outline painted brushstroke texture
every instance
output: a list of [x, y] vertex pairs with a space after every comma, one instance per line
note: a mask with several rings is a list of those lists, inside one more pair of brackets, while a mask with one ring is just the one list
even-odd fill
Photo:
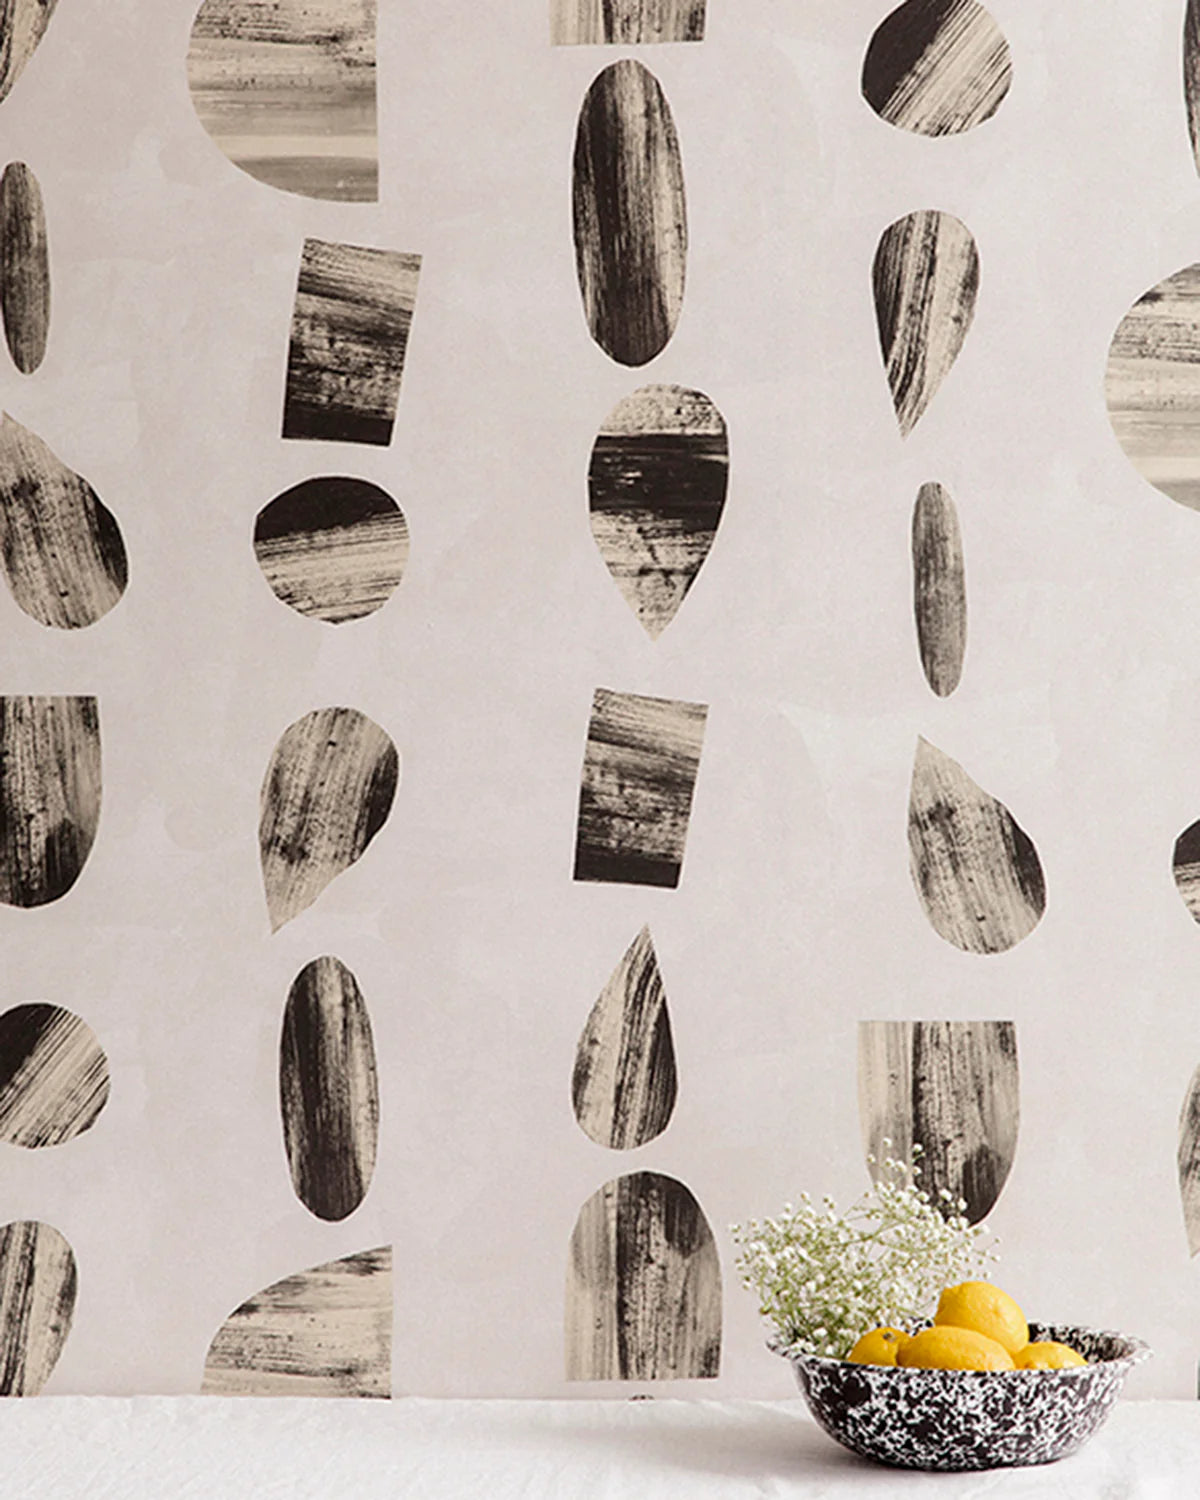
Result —
[[1184, 903], [1194, 920], [1200, 923], [1200, 822], [1196, 822], [1187, 828], [1176, 841], [1173, 856], [1173, 873], [1177, 888]]
[[1106, 399], [1111, 426], [1125, 454], [1143, 478], [1174, 501], [1193, 509], [1200, 509], [1200, 263], [1181, 270], [1144, 294], [1118, 326], [1110, 347], [1106, 375]]
[[921, 487], [912, 517], [912, 553], [914, 584], [914, 609], [921, 662], [930, 688], [940, 697], [950, 696], [960, 683], [966, 647], [967, 605], [963, 552], [957, 513], [953, 500], [942, 486], [932, 482]]
[[386, 446], [391, 440], [416, 296], [421, 260], [419, 255], [310, 239], [304, 242], [291, 326], [282, 429], [283, 438], [349, 442]]
[[76, 1299], [78, 1279], [74, 1255], [66, 1239], [53, 1227], [36, 1221], [16, 1221], [0, 1227], [0, 1397], [37, 1395], [53, 1372], [70, 1331]]
[[385, 604], [401, 581], [410, 548], [407, 522], [397, 502], [377, 485], [351, 477], [328, 476], [302, 481], [272, 500], [257, 516], [254, 533], [255, 556], [272, 591], [284, 603], [304, 616], [337, 624], [371, 615]]
[[1190, 1255], [1194, 1257], [1200, 1250], [1200, 1066], [1192, 1076], [1179, 1118], [1177, 1157], [1177, 1169]]
[[675, 1105], [677, 1089], [676, 1068], [666, 993], [648, 925], [635, 938], [595, 1003], [578, 1044], [572, 1082], [573, 1107], [580, 1127], [597, 1144], [617, 1150], [633, 1149], [645, 1144], [665, 1131]]
[[339, 443], [366, 443], [385, 448], [390, 443], [398, 405], [422, 259], [417, 255], [305, 239], [293, 313], [284, 399], [284, 437]]
[[90, 1129], [108, 1101], [110, 1086], [108, 1060], [92, 1029], [78, 1015], [57, 1006], [39, 1003], [16, 1006], [0, 1015], [0, 1141], [27, 1148], [57, 1146]]
[[881, 237], [873, 265], [873, 287], [881, 349], [901, 433], [906, 437], [921, 418], [958, 357], [973, 319], [979, 283], [979, 258], [974, 238], [963, 223], [946, 212], [931, 210], [910, 214], [892, 224]]
[[98, 828], [101, 800], [101, 742], [97, 700], [92, 697], [41, 697], [11, 696], [0, 698], [0, 902], [21, 908], [34, 908], [57, 900], [72, 888], [85, 866]]
[[703, 41], [705, 28], [706, 0], [551, 0], [551, 37], [553, 45], [644, 45], [660, 43]]
[[239, 1306], [218, 1330], [207, 1352], [202, 1388], [204, 1395], [390, 1398], [392, 1311], [392, 1246], [382, 1246], [299, 1272], [271, 1285]]
[[400, 761], [396, 747], [385, 731], [367, 716], [351, 708], [334, 707], [313, 711], [288, 727], [274, 749], [261, 791], [259, 838], [262, 874], [273, 932], [311, 905], [331, 881], [357, 861], [388, 818], [399, 781]]
[[594, 443], [589, 472], [590, 523], [595, 542], [618, 588], [652, 639], [657, 639], [676, 614], [712, 548], [727, 496], [729, 456], [725, 422], [713, 402], [703, 393], [672, 385], [646, 386], [622, 400], [607, 418]]
[[569, 1247], [565, 1327], [568, 1380], [649, 1380], [712, 1378], [719, 1374], [722, 1313], [721, 1274], [716, 1244], [704, 1213], [689, 1190], [675, 1179], [649, 1172], [627, 1175], [606, 1184], [580, 1209]]
[[657, 79], [639, 62], [625, 58], [599, 73], [581, 106], [574, 151], [573, 208], [577, 273], [587, 324], [593, 338], [614, 361], [627, 366], [642, 366], [662, 351], [674, 333], [684, 297], [687, 242], [686, 207], [682, 165], [672, 113]]
[[58, 0], [0, 0], [0, 102], [6, 99], [38, 46], [54, 11]]
[[128, 580], [127, 556], [118, 523], [86, 480], [68, 468], [39, 437], [5, 414], [0, 422], [0, 556], [8, 585], [19, 607], [44, 626], [76, 630], [96, 623], [121, 599]]
[[974, 1224], [986, 1218], [1007, 1181], [1015, 1156], [1019, 1124], [1019, 1075], [1015, 1024], [1007, 1021], [866, 1021], [859, 1024], [858, 1079], [860, 1118], [865, 1153], [875, 1159], [874, 1174], [882, 1176], [881, 1165], [890, 1155], [908, 1161], [913, 1145], [921, 1147], [919, 1184], [946, 1213], [957, 1212], [958, 1199], [966, 1202], [965, 1216]]
[[1190, 139], [1197, 170], [1200, 171], [1200, 0], [1188, 0], [1185, 17], [1183, 47], [1183, 62], [1186, 104]]
[[317, 199], [358, 202], [377, 201], [378, 185], [375, 59], [376, 0], [204, 0], [193, 25], [187, 63], [189, 89], [200, 123], [229, 160], [252, 177], [276, 188]]
[[707, 705], [660, 699], [597, 689], [594, 696], [581, 780], [574, 873], [575, 880], [635, 884], [676, 888], [680, 877], [707, 715]]
[[906, 0], [881, 23], [868, 46], [862, 77], [862, 95], [879, 116], [892, 125], [922, 135], [936, 137], [966, 132], [992, 117], [1006, 97], [1012, 82], [1012, 61], [1008, 42], [990, 12], [975, 0]]
[[379, 1100], [375, 1051], [368, 1011], [354, 974], [334, 956], [323, 956], [307, 964], [292, 985], [285, 1008], [280, 1051], [280, 1104], [285, 1144], [293, 1185], [298, 1198], [318, 1219], [342, 1221], [360, 1205], [369, 1187], [375, 1166], [379, 1119]]
[[37, 178], [23, 162], [9, 163], [0, 179], [0, 306], [6, 341], [16, 368], [25, 375], [37, 371], [44, 357], [49, 329], [50, 305], [50, 276], [47, 233], [43, 200]]
[[992, 955], [1012, 948], [1036, 928], [1046, 908], [1045, 881], [1036, 848], [1005, 806], [982, 790], [957, 762], [921, 737], [915, 757], [908, 818], [911, 875], [926, 915], [940, 937], [967, 952]]

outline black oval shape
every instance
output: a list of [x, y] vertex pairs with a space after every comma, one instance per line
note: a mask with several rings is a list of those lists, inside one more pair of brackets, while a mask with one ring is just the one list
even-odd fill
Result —
[[937, 137], [967, 132], [992, 117], [1006, 98], [1012, 79], [1011, 53], [1006, 38], [993, 17], [977, 0], [905, 0], [875, 31], [865, 57], [862, 78], [862, 94], [870, 106], [887, 123], [923, 136]]
[[353, 477], [323, 476], [303, 481], [280, 494], [257, 514], [253, 549], [260, 567], [275, 596], [300, 614], [336, 624], [368, 616], [383, 607], [401, 580], [409, 551], [409, 531], [398, 503], [377, 485]]
[[93, 697], [42, 697], [12, 696], [0, 698], [0, 902], [22, 908], [40, 907], [63, 897], [77, 881], [89, 856], [99, 824], [101, 801], [101, 740], [97, 700]]
[[281, 1116], [293, 1187], [301, 1202], [317, 1217], [327, 1221], [342, 1221], [358, 1207], [368, 1190], [375, 1165], [379, 1117], [377, 1068], [369, 1014], [354, 974], [334, 956], [323, 956], [308, 963], [293, 982], [285, 1008], [280, 1049], [279, 1079]]
[[60, 1145], [91, 1128], [109, 1099], [110, 1081], [107, 1056], [91, 1028], [78, 1015], [54, 1005], [37, 1003], [14, 1006], [0, 1015], [0, 1141], [31, 1149]]
[[956, 507], [949, 494], [940, 484], [930, 483], [921, 487], [914, 509], [911, 540], [914, 582], [914, 609], [921, 662], [929, 686], [940, 698], [951, 695], [960, 683], [966, 647], [967, 603], [963, 551]]
[[574, 151], [573, 206], [577, 273], [589, 329], [596, 342], [620, 365], [641, 366], [661, 352], [674, 333], [683, 301], [686, 272], [687, 230], [683, 169], [672, 115], [658, 80], [639, 62], [625, 58], [603, 70], [592, 83], [581, 108]]
[[6, 341], [17, 369], [27, 375], [37, 370], [44, 357], [49, 328], [50, 308], [50, 273], [44, 205], [37, 178], [24, 162], [9, 163], [0, 179], [0, 305]]

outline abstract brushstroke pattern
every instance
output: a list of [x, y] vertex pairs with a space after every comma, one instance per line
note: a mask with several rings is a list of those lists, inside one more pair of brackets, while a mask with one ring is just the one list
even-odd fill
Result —
[[1173, 855], [1173, 873], [1177, 888], [1184, 903], [1194, 920], [1200, 923], [1200, 821], [1189, 826], [1177, 839]]
[[984, 1219], [998, 1199], [1015, 1159], [1019, 1122], [1019, 1075], [1015, 1024], [1005, 1021], [866, 1021], [859, 1024], [858, 1077], [860, 1120], [865, 1152], [875, 1160], [874, 1174], [882, 1175], [881, 1165], [889, 1156], [908, 1161], [913, 1145], [921, 1148], [919, 1184], [947, 1214], [957, 1211], [958, 1199], [966, 1201], [965, 1215], [972, 1224]]
[[15, 365], [21, 373], [30, 374], [37, 370], [44, 358], [49, 328], [50, 306], [50, 275], [46, 224], [42, 195], [36, 177], [23, 162], [9, 163], [0, 179], [0, 306], [6, 341]]
[[595, 1143], [617, 1150], [635, 1149], [665, 1131], [675, 1105], [677, 1088], [676, 1067], [666, 995], [649, 928], [645, 926], [630, 946], [595, 1003], [578, 1044], [572, 1082], [573, 1107], [580, 1127]]
[[299, 1199], [317, 1217], [327, 1221], [342, 1221], [359, 1206], [369, 1187], [375, 1164], [379, 1119], [379, 1101], [376, 1062], [369, 1014], [354, 974], [335, 957], [325, 955], [307, 964], [292, 985], [285, 1008], [280, 1051], [280, 1104], [285, 1143], [293, 1185]]
[[705, 26], [705, 0], [551, 0], [551, 37], [553, 45], [644, 45], [660, 43], [703, 41]]
[[30, 1149], [59, 1145], [90, 1129], [108, 1101], [110, 1086], [108, 1060], [92, 1029], [78, 1015], [51, 1004], [23, 1004], [0, 1013], [0, 1141]]
[[1106, 377], [1106, 399], [1111, 426], [1125, 454], [1143, 478], [1173, 500], [1191, 509], [1200, 509], [1200, 263], [1181, 270], [1144, 294], [1118, 326], [1110, 347]]
[[375, 56], [376, 0], [204, 0], [192, 28], [187, 67], [192, 100], [201, 124], [231, 162], [257, 180], [286, 191], [318, 199], [357, 202], [376, 201], [378, 192]]
[[906, 0], [879, 25], [867, 50], [862, 77], [862, 95], [877, 114], [889, 124], [926, 136], [942, 136], [966, 132], [992, 117], [1008, 94], [1012, 79], [1012, 60], [1007, 40], [989, 11], [975, 0]]
[[1189, 134], [1197, 170], [1200, 171], [1200, 0], [1188, 0], [1185, 17], [1183, 45], [1183, 66]]
[[48, 1380], [57, 1363], [69, 1333], [73, 1317], [78, 1281], [74, 1254], [64, 1237], [53, 1227], [36, 1221], [19, 1221], [0, 1226], [0, 1397], [36, 1395]]
[[408, 558], [410, 533], [399, 505], [382, 488], [361, 479], [328, 476], [303, 481], [277, 496], [257, 515], [254, 533], [254, 553], [268, 583], [278, 599], [302, 615], [336, 624], [373, 614], [385, 604], [400, 582]]
[[942, 486], [931, 482], [921, 487], [914, 509], [912, 524], [912, 553], [914, 584], [914, 610], [921, 661], [929, 686], [940, 698], [952, 694], [961, 680], [966, 643], [967, 606], [963, 552], [957, 513], [953, 500]]
[[597, 689], [594, 696], [582, 774], [573, 878], [580, 881], [615, 882], [675, 888], [679, 883], [707, 715], [707, 705], [660, 699]]
[[85, 628], [102, 618], [121, 598], [128, 580], [127, 556], [118, 523], [87, 481], [64, 465], [41, 439], [5, 414], [0, 422], [0, 557], [11, 593], [21, 609], [43, 625], [66, 629]]
[[687, 1187], [671, 1178], [646, 1171], [610, 1181], [587, 1201], [579, 1213], [570, 1243], [566, 1303], [566, 1375], [571, 1380], [643, 1380], [713, 1378], [719, 1374], [722, 1313], [720, 1264], [714, 1238], [704, 1213]]
[[84, 868], [98, 828], [101, 800], [101, 743], [97, 700], [92, 697], [8, 697], [0, 698], [0, 903], [28, 909], [55, 901], [70, 891]]
[[391, 440], [416, 297], [421, 260], [419, 255], [308, 239], [304, 242], [290, 333], [282, 430], [283, 438], [349, 442], [386, 446]]
[[1200, 1250], [1200, 1067], [1192, 1076], [1181, 1111], [1178, 1130], [1177, 1169], [1190, 1255], [1194, 1257]]
[[909, 808], [910, 871], [924, 910], [936, 933], [967, 953], [994, 954], [1009, 950], [1034, 930], [1046, 909], [1045, 881], [1036, 848], [1005, 806], [982, 790], [955, 761], [921, 737], [916, 751]]
[[606, 419], [593, 448], [589, 472], [590, 522], [595, 542], [620, 591], [652, 639], [656, 639], [675, 616], [712, 547], [726, 499], [729, 459], [726, 425], [716, 406], [703, 393], [671, 385], [646, 386], [622, 400]]
[[217, 1332], [207, 1352], [202, 1388], [204, 1395], [389, 1398], [390, 1394], [392, 1309], [392, 1246], [382, 1246], [300, 1272], [271, 1285], [238, 1307]]
[[979, 258], [974, 238], [963, 223], [946, 212], [932, 210], [915, 212], [893, 223], [882, 235], [873, 265], [873, 287], [881, 349], [901, 433], [906, 437], [921, 418], [958, 357], [973, 319], [979, 283]]
[[639, 61], [624, 59], [609, 66], [595, 78], [581, 107], [574, 152], [573, 203], [576, 267], [587, 323], [593, 338], [614, 361], [627, 366], [641, 366], [661, 352], [673, 335], [683, 302], [686, 268], [687, 230], [683, 172], [676, 131], [668, 103], [656, 78]]
[[399, 752], [386, 732], [365, 715], [351, 708], [333, 707], [311, 712], [287, 728], [275, 747], [261, 790], [259, 838], [262, 874], [273, 932], [311, 905], [330, 882], [359, 859], [390, 813], [400, 774]]
[[38, 46], [53, 14], [57, 0], [0, 0], [0, 102], [6, 99]]

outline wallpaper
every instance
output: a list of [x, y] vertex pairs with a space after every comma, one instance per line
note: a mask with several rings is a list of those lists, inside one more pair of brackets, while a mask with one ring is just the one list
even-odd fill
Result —
[[350, 0], [11, 1], [0, 15], [0, 571], [0, 1394], [164, 1392], [252, 1397], [792, 1395], [737, 1278], [729, 1227], [807, 1192], [853, 1198], [878, 1155], [921, 1147], [925, 1183], [1000, 1235], [1005, 1283], [1034, 1317], [1136, 1333], [1158, 1352], [1133, 1395], [1193, 1396], [1200, 1362], [1200, 969], [1200, 638], [1194, 628], [1200, 529], [1200, 5], [1184, 0], [1020, 8], [1011, 0], [540, 0], [464, 11]]

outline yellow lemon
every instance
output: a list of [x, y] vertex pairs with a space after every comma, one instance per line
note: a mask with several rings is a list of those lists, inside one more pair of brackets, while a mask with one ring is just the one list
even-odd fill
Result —
[[900, 1348], [909, 1341], [910, 1335], [893, 1327], [880, 1327], [871, 1330], [861, 1336], [847, 1358], [853, 1363], [894, 1366], [897, 1362], [897, 1355]]
[[987, 1282], [969, 1281], [945, 1289], [941, 1294], [934, 1320], [935, 1324], [973, 1330], [1002, 1345], [1013, 1356], [1029, 1342], [1028, 1324], [1020, 1307], [1011, 1296]]
[[1054, 1341], [1030, 1342], [1014, 1356], [1017, 1369], [1052, 1370], [1084, 1366], [1088, 1362], [1073, 1349], [1066, 1345]]
[[896, 1364], [905, 1367], [984, 1371], [1011, 1370], [1015, 1368], [1013, 1358], [1003, 1346], [982, 1334], [972, 1330], [948, 1326], [936, 1326], [918, 1333], [899, 1349]]

